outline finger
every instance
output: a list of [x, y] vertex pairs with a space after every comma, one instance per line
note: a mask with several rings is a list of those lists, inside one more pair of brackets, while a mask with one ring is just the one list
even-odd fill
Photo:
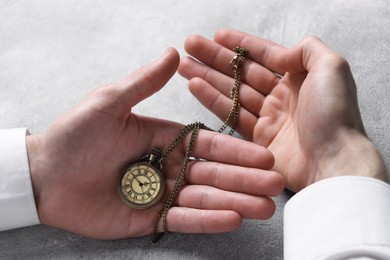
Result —
[[125, 110], [127, 111], [136, 104], [153, 94], [163, 87], [174, 74], [176, 71], [180, 60], [178, 52], [174, 48], [169, 48], [160, 59], [135, 71], [128, 76], [116, 83], [106, 86], [103, 91], [110, 97], [111, 101], [116, 103], [116, 105], [123, 105]]
[[[205, 81], [199, 78], [193, 78], [189, 83], [189, 89], [192, 94], [208, 109], [212, 112], [223, 121], [225, 120], [232, 106], [233, 102], [231, 99], [222, 94]], [[257, 121], [259, 116], [259, 112], [255, 113], [252, 113], [243, 108], [242, 107], [239, 111], [237, 131], [247, 140], [252, 140], [253, 136], [253, 129]], [[262, 106], [264, 99], [260, 99], [256, 105], [260, 108]]]
[[[282, 55], [276, 55], [272, 58], [277, 62], [278, 62], [280, 67], [284, 67], [286, 71], [293, 73], [305, 71], [312, 71], [316, 65], [325, 66], [328, 68], [343, 66], [347, 65], [347, 62], [337, 53], [324, 44], [319, 38], [313, 36], [309, 36], [304, 39], [293, 48], [288, 51]], [[322, 67], [319, 69], [322, 70]]]
[[[193, 155], [207, 160], [226, 163], [240, 166], [264, 169], [271, 169], [274, 164], [274, 158], [271, 152], [265, 148], [251, 142], [242, 140], [231, 136], [211, 131], [201, 130], [196, 144], [194, 148]], [[182, 147], [183, 151], [186, 147]], [[188, 141], [184, 143], [188, 143]]]
[[[201, 62], [226, 75], [233, 76], [233, 72], [230, 63], [235, 54], [232, 49], [238, 45], [227, 47], [198, 35], [190, 36], [186, 41], [185, 48], [187, 52]], [[242, 81], [246, 83], [257, 91], [265, 95], [269, 94], [278, 81], [279, 79], [275, 74], [250, 59], [246, 59], [243, 65], [241, 73], [242, 77]], [[191, 68], [184, 63], [179, 66], [179, 72], [185, 75]], [[249, 57], [252, 57], [251, 52], [249, 48]], [[243, 47], [247, 48], [247, 46], [241, 45]]]
[[[236, 230], [241, 226], [242, 220], [241, 216], [237, 213], [233, 211], [223, 210], [203, 210], [190, 208], [180, 207], [172, 207], [169, 211], [167, 215], [168, 231], [172, 232], [191, 233], [214, 233], [227, 232], [231, 231]], [[160, 221], [158, 228], [160, 232], [164, 232], [163, 231], [162, 221]]]
[[218, 189], [210, 186], [193, 185], [189, 185], [184, 187], [177, 198], [177, 202], [181, 207], [185, 207], [210, 210], [230, 210], [239, 213], [243, 219], [255, 219], [264, 220], [270, 218], [273, 214], [275, 210], [275, 204], [271, 198], [259, 196], [254, 196], [242, 193], [231, 192]]
[[[182, 58], [180, 63], [180, 67], [182, 67], [182, 75], [189, 79], [191, 79], [195, 77], [199, 77], [208, 82], [211, 86], [230, 99], [231, 95], [231, 91], [234, 84], [234, 79], [211, 68], [205, 65], [199, 63], [195, 61], [191, 58]], [[265, 97], [264, 95], [254, 89], [246, 84], [241, 83], [239, 86], [239, 99], [241, 106], [250, 112], [254, 114], [258, 115]]]
[[248, 49], [250, 58], [256, 62], [264, 66], [270, 70], [284, 76], [285, 71], [285, 67], [281, 66], [278, 60], [286, 53], [288, 49], [271, 41], [260, 38], [243, 32], [227, 29], [229, 30], [224, 29], [217, 32], [214, 37], [214, 40], [223, 46], [227, 48], [233, 48], [236, 46], [240, 46], [244, 47]]
[[338, 54], [326, 45], [318, 38], [314, 36], [307, 37], [290, 50], [271, 41], [267, 40], [235, 30], [219, 30], [214, 37], [215, 41], [228, 48], [232, 48], [238, 45], [244, 46], [250, 50], [250, 57], [271, 70], [276, 72], [282, 75], [286, 72], [294, 73], [312, 70], [314, 65], [321, 61], [327, 63], [332, 60], [342, 60], [339, 54]]
[[277, 196], [284, 190], [284, 179], [279, 173], [255, 168], [242, 167], [214, 162], [202, 161], [194, 161], [190, 166], [186, 177], [189, 184], [204, 185], [212, 186], [223, 190], [244, 193], [259, 196]]

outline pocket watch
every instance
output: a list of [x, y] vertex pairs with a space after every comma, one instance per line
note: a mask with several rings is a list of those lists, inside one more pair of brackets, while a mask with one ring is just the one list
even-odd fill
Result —
[[125, 170], [120, 181], [119, 188], [119, 193], [121, 197], [130, 207], [138, 209], [147, 209], [157, 204], [161, 199], [165, 191], [164, 179], [161, 171], [162, 167], [160, 162], [161, 152], [157, 149], [153, 149], [150, 154], [144, 156], [138, 161], [129, 165]]

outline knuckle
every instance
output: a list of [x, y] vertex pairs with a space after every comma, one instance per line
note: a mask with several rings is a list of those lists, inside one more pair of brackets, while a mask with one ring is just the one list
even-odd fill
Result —
[[330, 53], [324, 54], [321, 58], [321, 60], [322, 64], [330, 68], [334, 68], [337, 71], [342, 71], [349, 70], [349, 64], [347, 60], [344, 57], [337, 53], [333, 52], [328, 52]]
[[349, 68], [349, 64], [347, 60], [342, 56], [338, 54], [335, 54], [333, 58], [335, 64], [338, 68], [343, 69]]
[[321, 46], [325, 46], [327, 47], [327, 51], [323, 51], [320, 56], [320, 59], [323, 64], [338, 69], [344, 70], [349, 68], [349, 64], [347, 60], [341, 55], [326, 46], [322, 40], [318, 37], [314, 35], [309, 35], [302, 40], [301, 44], [305, 46], [311, 46], [313, 50], [314, 49], [318, 49], [313, 47]]
[[305, 43], [311, 43], [309, 44], [316, 43], [320, 43], [318, 42], [322, 43], [322, 40], [317, 36], [313, 35], [309, 35], [307, 36], [303, 39], [304, 44]]
[[105, 96], [109, 97], [114, 95], [116, 87], [116, 85], [111, 83], [110, 84], [106, 84], [99, 87], [98, 87], [92, 91], [92, 94], [96, 96]]

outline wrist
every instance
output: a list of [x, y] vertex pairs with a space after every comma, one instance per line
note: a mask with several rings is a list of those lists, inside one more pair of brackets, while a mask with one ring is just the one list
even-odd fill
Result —
[[39, 162], [40, 138], [41, 137], [33, 135], [30, 135], [26, 136], [26, 144], [28, 157], [30, 174], [36, 207], [39, 215], [40, 204], [40, 200], [42, 191], [42, 179], [39, 173], [40, 172], [38, 168]]
[[329, 145], [329, 149], [322, 153], [321, 157], [318, 161], [317, 173], [314, 182], [328, 178], [340, 176], [362, 176], [375, 178], [383, 181], [388, 182], [388, 178], [385, 164], [378, 150], [370, 140], [365, 135], [360, 132], [354, 131], [346, 131], [341, 133], [335, 142]]

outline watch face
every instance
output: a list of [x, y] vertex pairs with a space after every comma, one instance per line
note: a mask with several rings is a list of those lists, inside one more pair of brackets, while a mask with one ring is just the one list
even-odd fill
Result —
[[164, 183], [161, 171], [149, 163], [147, 162], [138, 162], [128, 167], [125, 171], [122, 177], [119, 188], [121, 196], [128, 205], [134, 208], [149, 208], [153, 206], [160, 201], [164, 192]]

